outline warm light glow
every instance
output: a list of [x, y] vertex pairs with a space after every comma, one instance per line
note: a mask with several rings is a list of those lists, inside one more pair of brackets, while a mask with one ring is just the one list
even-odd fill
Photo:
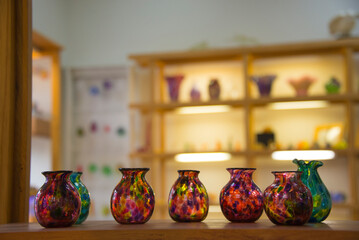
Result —
[[225, 161], [230, 160], [232, 154], [220, 152], [216, 152], [214, 153], [188, 153], [178, 154], [175, 156], [175, 160], [179, 162], [206, 162]]
[[268, 104], [268, 107], [271, 109], [276, 110], [295, 109], [299, 109], [318, 108], [324, 108], [329, 106], [328, 102], [326, 101], [297, 101], [295, 102], [281, 102]]
[[335, 153], [333, 151], [329, 150], [291, 150], [287, 151], [276, 151], [272, 153], [272, 159], [277, 160], [292, 160], [296, 159], [301, 160], [327, 160], [332, 159], [335, 157]]
[[176, 112], [176, 113], [181, 114], [197, 114], [208, 113], [212, 113], [227, 112], [231, 110], [231, 109], [229, 106], [225, 105], [215, 105], [211, 106], [205, 106], [187, 107], [182, 107], [177, 109]]

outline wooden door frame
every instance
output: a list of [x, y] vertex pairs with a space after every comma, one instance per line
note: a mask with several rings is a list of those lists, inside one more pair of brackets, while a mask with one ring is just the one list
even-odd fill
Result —
[[31, 84], [32, 61], [31, 56], [32, 0], [0, 0], [0, 110], [0, 180], [1, 184], [0, 191], [0, 224], [16, 222], [28, 222], [29, 196], [30, 168], [31, 134], [31, 93], [32, 89]]

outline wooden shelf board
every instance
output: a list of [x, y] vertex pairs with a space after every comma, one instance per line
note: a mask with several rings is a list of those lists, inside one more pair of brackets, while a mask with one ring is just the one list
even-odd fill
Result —
[[259, 45], [245, 47], [218, 49], [210, 49], [191, 51], [190, 50], [159, 53], [139, 54], [130, 55], [129, 58], [143, 65], [147, 65], [151, 63], [160, 62], [169, 64], [178, 63], [199, 61], [228, 60], [234, 59], [246, 54], [251, 54], [257, 57], [263, 57], [283, 55], [304, 54], [311, 54], [334, 51], [347, 47], [355, 49], [359, 49], [359, 38], [352, 38], [350, 39], [343, 39], [334, 41], [332, 40], [319, 41], [283, 44]]
[[33, 136], [50, 137], [51, 133], [51, 124], [49, 120], [47, 120], [40, 118], [36, 117], [32, 117], [32, 127], [31, 132]]
[[137, 109], [151, 111], [156, 111], [154, 110], [163, 111], [171, 111], [181, 107], [187, 107], [208, 106], [225, 105], [233, 107], [242, 107], [248, 104], [256, 106], [262, 106], [271, 103], [284, 102], [307, 101], [327, 101], [333, 103], [342, 103], [348, 101], [359, 101], [359, 95], [353, 94], [329, 94], [331, 95], [311, 96], [305, 96], [273, 97], [269, 97], [253, 98], [247, 99], [215, 101], [199, 102], [181, 102], [159, 103], [152, 104], [148, 103], [132, 103], [128, 106], [133, 109]]
[[244, 105], [246, 101], [242, 100], [222, 100], [224, 101], [219, 100], [219, 101], [196, 102], [180, 102], [158, 103], [153, 104], [147, 103], [132, 103], [128, 106], [133, 109], [148, 110], [152, 110], [152, 111], [156, 110], [161, 111], [171, 111], [177, 108], [184, 107], [191, 107], [206, 106], [210, 106], [225, 105], [235, 107], [240, 107]]
[[353, 95], [345, 94], [330, 94], [332, 95], [312, 96], [301, 96], [281, 97], [276, 98], [266, 97], [254, 99], [249, 100], [249, 103], [257, 106], [264, 105], [270, 103], [285, 102], [306, 101], [328, 101], [332, 103], [343, 102], [349, 100], [353, 100], [354, 96]]
[[121, 225], [114, 221], [87, 221], [80, 225], [76, 225], [66, 228], [58, 228], [46, 229], [42, 227], [37, 223], [25, 224], [8, 224], [0, 225], [0, 239], [8, 239], [6, 240], [21, 239], [33, 240], [42, 239], [83, 239], [90, 240], [101, 239], [105, 240], [129, 239], [212, 239], [240, 239], [244, 240], [251, 239], [315, 239], [319, 240], [346, 239], [358, 239], [359, 233], [359, 221], [326, 221], [320, 224], [306, 224], [302, 226], [283, 226], [275, 225], [268, 220], [260, 220], [255, 223], [231, 223], [224, 219], [218, 220], [204, 220], [203, 222], [191, 223], [179, 223], [169, 220], [151, 220], [144, 224], [135, 224]]
[[349, 203], [333, 203], [332, 206], [334, 208], [350, 209], [353, 208], [353, 205]]

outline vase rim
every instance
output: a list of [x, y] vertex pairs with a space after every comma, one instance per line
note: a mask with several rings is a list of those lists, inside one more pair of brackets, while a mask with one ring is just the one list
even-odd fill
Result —
[[148, 171], [151, 169], [149, 168], [120, 168], [117, 170], [122, 171]]
[[226, 170], [256, 170], [256, 168], [239, 168], [233, 167], [235, 168], [226, 168]]
[[43, 174], [58, 173], [73, 173], [73, 171], [69, 170], [59, 170], [55, 171], [46, 171], [40, 172]]
[[73, 173], [78, 174], [83, 174], [83, 172], [81, 171], [73, 171]]
[[272, 171], [273, 174], [278, 173], [303, 173], [303, 171]]
[[198, 173], [201, 171], [197, 170], [179, 170], [177, 171], [178, 173], [185, 172], [194, 172]]

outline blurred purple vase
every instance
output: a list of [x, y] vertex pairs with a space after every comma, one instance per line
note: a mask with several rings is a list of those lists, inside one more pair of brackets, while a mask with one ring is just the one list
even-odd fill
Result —
[[273, 81], [275, 80], [277, 76], [275, 75], [261, 75], [259, 76], [251, 76], [252, 82], [253, 80], [256, 84], [261, 97], [266, 97], [270, 95], [271, 90]]
[[167, 82], [170, 99], [170, 100], [175, 102], [178, 101], [179, 93], [180, 86], [184, 78], [184, 75], [174, 75], [170, 76], [167, 76], [165, 77]]

